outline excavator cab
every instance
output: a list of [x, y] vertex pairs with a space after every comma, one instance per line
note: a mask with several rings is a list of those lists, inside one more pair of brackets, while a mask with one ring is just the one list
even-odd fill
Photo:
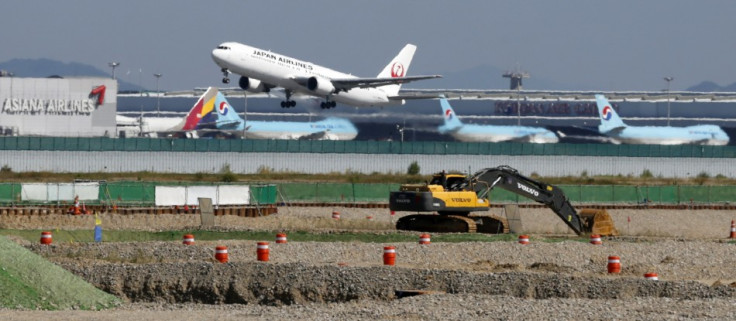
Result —
[[455, 190], [465, 182], [467, 176], [463, 174], [451, 173], [452, 174], [439, 173], [434, 175], [432, 179], [428, 185], [437, 185], [442, 186], [444, 190]]

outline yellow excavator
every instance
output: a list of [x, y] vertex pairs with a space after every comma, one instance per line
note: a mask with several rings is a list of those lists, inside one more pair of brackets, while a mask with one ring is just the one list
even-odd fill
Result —
[[397, 221], [396, 228], [400, 230], [407, 230], [433, 232], [508, 233], [508, 223], [505, 218], [492, 215], [472, 216], [470, 212], [488, 211], [490, 207], [488, 196], [494, 188], [499, 187], [546, 205], [556, 213], [576, 234], [591, 233], [607, 236], [618, 235], [610, 216], [603, 210], [586, 209], [578, 213], [563, 192], [558, 187], [538, 181], [520, 174], [518, 171], [508, 166], [501, 166], [481, 170], [472, 175], [438, 173], [428, 184], [410, 184], [402, 185], [399, 191], [390, 192], [389, 208], [394, 211], [425, 212], [436, 212], [440, 215], [430, 214], [415, 214], [404, 216]]

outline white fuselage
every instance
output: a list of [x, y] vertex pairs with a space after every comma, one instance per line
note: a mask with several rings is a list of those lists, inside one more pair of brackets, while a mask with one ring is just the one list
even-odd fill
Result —
[[233, 73], [259, 81], [265, 85], [282, 87], [290, 92], [314, 96], [349, 105], [365, 107], [395, 105], [401, 105], [403, 101], [389, 99], [387, 93], [380, 88], [354, 88], [344, 92], [322, 96], [308, 89], [304, 81], [312, 76], [322, 80], [358, 78], [357, 77], [327, 68], [318, 65], [257, 48], [234, 42], [227, 42], [212, 51], [212, 58], [219, 67], [226, 69]]

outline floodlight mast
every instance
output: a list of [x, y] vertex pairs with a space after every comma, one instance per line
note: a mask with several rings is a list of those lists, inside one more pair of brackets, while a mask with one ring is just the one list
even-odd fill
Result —
[[153, 73], [154, 77], [156, 77], [156, 85], [157, 103], [157, 117], [160, 117], [160, 99], [159, 84], [159, 80], [162, 76], [162, 74], [160, 73]]
[[667, 126], [670, 126], [670, 82], [674, 80], [674, 78], [670, 76], [666, 76], [668, 77], [664, 77], [664, 79], [667, 83], [667, 90], [666, 88], [667, 94]]
[[115, 76], [115, 68], [120, 65], [120, 62], [109, 62], [108, 64], [112, 69], [112, 79], [116, 79]]
[[529, 73], [525, 71], [521, 71], [519, 66], [517, 65], [517, 71], [507, 71], [501, 76], [505, 78], [510, 78], [510, 90], [517, 90], [517, 125], [521, 126], [521, 119], [520, 96], [520, 92], [522, 89], [522, 79], [531, 77]]

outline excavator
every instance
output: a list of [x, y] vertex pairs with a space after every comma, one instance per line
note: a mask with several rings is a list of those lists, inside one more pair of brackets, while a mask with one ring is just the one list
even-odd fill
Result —
[[578, 235], [589, 232], [609, 236], [618, 234], [608, 214], [603, 210], [595, 210], [585, 209], [579, 214], [571, 204], [561, 189], [555, 186], [538, 181], [520, 174], [517, 170], [508, 166], [481, 169], [471, 176], [456, 173], [448, 174], [444, 172], [434, 175], [432, 180], [426, 184], [410, 184], [402, 185], [399, 191], [390, 192], [389, 207], [391, 211], [434, 212], [440, 214], [413, 214], [402, 217], [397, 221], [396, 228], [400, 230], [407, 230], [433, 232], [509, 233], [507, 219], [493, 215], [470, 215], [471, 212], [488, 211], [490, 207], [489, 194], [494, 188], [498, 187], [547, 205], [569, 227]]

